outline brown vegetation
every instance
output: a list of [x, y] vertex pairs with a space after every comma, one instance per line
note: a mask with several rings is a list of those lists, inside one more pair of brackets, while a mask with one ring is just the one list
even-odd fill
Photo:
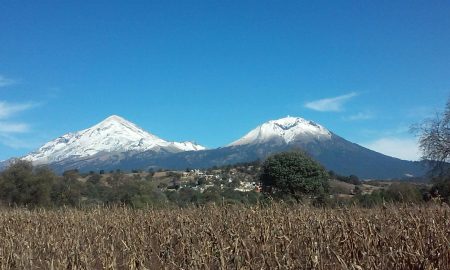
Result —
[[275, 204], [269, 207], [212, 206], [185, 208], [133, 210], [126, 208], [115, 208], [40, 210], [6, 209], [0, 211], [0, 269], [450, 269], [450, 209], [445, 206], [392, 206], [368, 209], [359, 208], [339, 209], [323, 209]]

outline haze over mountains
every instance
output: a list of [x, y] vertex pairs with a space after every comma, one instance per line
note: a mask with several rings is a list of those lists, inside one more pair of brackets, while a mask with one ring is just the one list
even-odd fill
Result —
[[[344, 175], [354, 174], [364, 178], [402, 178], [409, 175], [420, 176], [424, 174], [426, 169], [420, 162], [405, 161], [378, 153], [343, 139], [320, 125], [302, 118], [289, 116], [281, 119], [269, 121], [257, 127], [241, 138], [224, 147], [213, 149], [208, 149], [198, 144], [191, 142], [170, 142], [160, 138], [140, 128], [136, 125], [118, 116], [113, 115], [93, 127], [77, 132], [67, 134], [47, 143], [37, 150], [22, 158], [31, 161], [36, 165], [48, 165], [59, 172], [70, 169], [79, 169], [80, 171], [120, 169], [124, 170], [158, 168], [176, 169], [195, 168], [205, 168], [263, 159], [269, 155], [274, 153], [296, 149], [305, 151], [322, 164], [328, 169]], [[4, 161], [3, 168], [9, 163]]]

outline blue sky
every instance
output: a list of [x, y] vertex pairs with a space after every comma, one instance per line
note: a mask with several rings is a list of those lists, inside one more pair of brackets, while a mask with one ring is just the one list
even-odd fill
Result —
[[317, 122], [347, 139], [391, 155], [411, 159], [417, 158], [415, 138], [408, 132], [409, 127], [443, 108], [450, 91], [450, 1], [176, 1], [73, 1], [1, 1], [0, 6], [0, 159], [22, 155], [65, 133], [86, 128], [113, 114], [120, 115], [158, 136], [168, 140], [193, 140], [208, 147], [223, 146], [237, 139], [262, 122], [287, 116], [300, 116]]

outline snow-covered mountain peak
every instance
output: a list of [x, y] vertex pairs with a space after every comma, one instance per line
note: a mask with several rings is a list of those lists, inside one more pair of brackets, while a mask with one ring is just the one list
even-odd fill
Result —
[[190, 142], [168, 142], [144, 130], [133, 123], [117, 115], [112, 115], [99, 123], [87, 129], [73, 133], [69, 133], [47, 143], [36, 151], [24, 157], [25, 160], [29, 160], [36, 164], [44, 164], [56, 162], [70, 158], [82, 158], [92, 156], [100, 153], [139, 152], [150, 150], [158, 151], [163, 150], [169, 152], [194, 151], [206, 149], [204, 147]]
[[166, 142], [166, 141], [144, 130], [138, 126], [131, 122], [119, 116], [115, 115], [111, 115], [99, 123], [87, 129], [79, 132], [82, 133], [87, 133], [91, 136], [99, 135], [102, 136], [112, 136], [108, 134], [120, 135], [123, 137], [129, 136], [129, 139], [133, 140], [148, 139], [152, 140], [155, 142]]
[[229, 146], [264, 143], [274, 140], [280, 140], [286, 143], [302, 140], [304, 141], [315, 140], [326, 140], [331, 139], [331, 132], [322, 126], [314, 122], [298, 117], [287, 116], [287, 117], [275, 120], [272, 120], [262, 124], [248, 133], [240, 139], [230, 144]]
[[111, 115], [96, 125], [98, 125], [105, 126], [113, 124], [128, 125], [134, 125], [134, 124], [127, 120], [117, 115]]
[[106, 127], [106, 128], [114, 126], [120, 126], [131, 129], [135, 129], [135, 130], [140, 129], [142, 129], [135, 124], [127, 120], [120, 116], [116, 115], [111, 115], [99, 123], [94, 126], [97, 127]]

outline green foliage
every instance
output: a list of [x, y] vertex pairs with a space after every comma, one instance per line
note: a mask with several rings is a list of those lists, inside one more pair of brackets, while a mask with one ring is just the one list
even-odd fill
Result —
[[79, 180], [85, 175], [80, 175], [77, 170], [70, 170], [65, 172], [59, 177], [50, 170], [44, 167], [34, 168], [30, 162], [22, 161], [17, 161], [0, 174], [0, 202], [4, 204], [26, 206], [79, 206], [89, 204], [125, 204], [130, 206], [139, 208], [149, 205], [159, 205], [165, 203], [167, 200], [165, 196], [151, 181], [141, 180], [142, 178], [128, 177], [119, 171], [114, 172], [106, 181], [102, 181], [102, 176], [93, 172], [86, 176], [86, 181]]
[[421, 191], [418, 186], [408, 183], [393, 183], [386, 189], [382, 189], [374, 191], [370, 194], [360, 194], [355, 197], [357, 203], [362, 206], [367, 207], [371, 207], [386, 203], [419, 203], [423, 202], [423, 196]]
[[351, 184], [356, 185], [361, 185], [362, 183], [360, 180], [356, 175], [344, 176], [337, 174], [333, 171], [329, 171], [328, 173], [330, 177], [330, 178], [334, 179]]
[[370, 194], [362, 194], [355, 196], [355, 202], [359, 205], [365, 207], [373, 207], [379, 205], [381, 205], [385, 203], [385, 195], [383, 191], [374, 191]]
[[82, 196], [82, 192], [83, 184], [77, 179], [79, 178], [78, 171], [64, 172], [62, 179], [56, 182], [52, 189], [52, 199], [55, 204], [60, 206], [63, 205], [77, 206], [81, 204], [80, 203]]
[[433, 176], [432, 180], [431, 178], [431, 183], [433, 183], [433, 185], [429, 193], [430, 197], [440, 198], [439, 199], [445, 202], [450, 203], [450, 169], [449, 169], [442, 172], [438, 175]]
[[141, 181], [137, 183], [137, 187], [136, 192], [132, 194], [131, 199], [128, 203], [135, 208], [141, 208], [149, 206], [159, 206], [164, 205], [167, 200], [164, 193], [158, 190], [152, 183]]
[[132, 206], [137, 208], [141, 208], [145, 206], [153, 205], [153, 206], [161, 204], [166, 201], [164, 194], [157, 189], [152, 182], [147, 181], [143, 180], [136, 180], [132, 178], [127, 178], [122, 175], [118, 178], [116, 178], [117, 182], [115, 182], [114, 186], [106, 191], [104, 202], [108, 204], [123, 204]]
[[389, 186], [389, 188], [385, 191], [386, 193], [386, 197], [391, 201], [396, 202], [413, 203], [417, 203], [423, 201], [423, 197], [422, 194], [417, 186], [413, 184], [405, 183], [394, 183]]
[[35, 170], [30, 162], [18, 160], [11, 165], [11, 166], [1, 173], [0, 178], [0, 198], [4, 203], [16, 205], [26, 205], [30, 206], [43, 205], [51, 205], [51, 198], [50, 198], [52, 186], [56, 180], [56, 176], [47, 168], [39, 168]]
[[100, 174], [92, 173], [94, 174], [92, 174], [88, 177], [87, 182], [92, 183], [90, 184], [96, 185], [100, 183], [101, 178], [102, 178]]
[[[368, 207], [390, 202], [411, 203], [419, 203], [423, 201], [422, 194], [429, 192], [423, 187], [407, 183], [393, 183], [387, 188], [381, 188], [370, 194], [362, 194], [361, 186], [356, 186], [356, 196], [352, 199], [349, 194], [345, 197], [341, 193], [337, 192], [331, 197], [328, 192], [328, 176], [321, 166], [303, 154], [296, 152], [289, 152], [270, 157], [263, 165], [261, 179], [265, 187], [272, 187], [274, 192], [266, 197], [267, 193], [249, 192], [242, 192], [235, 189], [244, 178], [239, 178], [239, 171], [250, 171], [246, 168], [229, 167], [233, 174], [233, 180], [230, 184], [227, 175], [222, 175], [223, 179], [214, 179], [212, 187], [210, 181], [195, 179], [183, 180], [177, 172], [170, 174], [173, 179], [167, 178], [162, 182], [160, 178], [146, 177], [140, 173], [126, 174], [116, 170], [110, 175], [103, 175], [92, 172], [88, 174], [81, 174], [76, 170], [67, 171], [61, 176], [57, 176], [49, 169], [42, 167], [34, 168], [31, 163], [24, 161], [17, 161], [0, 174], [0, 204], [34, 207], [67, 206], [79, 207], [84, 206], [103, 204], [112, 205], [121, 204], [136, 208], [171, 205], [181, 206], [215, 204], [269, 204], [275, 196], [288, 203], [296, 203], [304, 197], [315, 206], [322, 207], [335, 207], [356, 204]], [[441, 194], [446, 200], [450, 191], [449, 181], [437, 182], [431, 193]]]
[[205, 190], [204, 191], [201, 195], [199, 200], [201, 203], [214, 202], [220, 202], [222, 197], [220, 193], [221, 193], [221, 191], [218, 187], [214, 186], [215, 187], [210, 187]]
[[270, 188], [274, 189], [274, 191], [282, 194], [291, 196], [299, 201], [302, 195], [317, 195], [328, 192], [328, 175], [324, 168], [320, 164], [313, 160], [305, 154], [300, 152], [286, 152], [271, 156], [264, 162], [260, 179], [265, 189]]
[[34, 175], [30, 188], [31, 189], [30, 194], [31, 197], [30, 202], [31, 205], [50, 206], [52, 203], [51, 199], [52, 187], [57, 181], [57, 177], [49, 168], [41, 167], [43, 168], [38, 168], [34, 170]]
[[196, 205], [202, 203], [201, 200], [202, 193], [196, 190], [194, 190], [190, 188], [182, 188], [177, 191], [166, 191], [165, 194], [169, 201], [179, 206], [186, 206], [194, 204]]
[[313, 206], [320, 207], [325, 207], [329, 205], [331, 201], [330, 198], [329, 194], [325, 193], [326, 192], [322, 192], [316, 196], [312, 202]]
[[189, 188], [182, 188], [177, 191], [168, 191], [165, 193], [167, 198], [169, 202], [179, 206], [183, 207], [191, 205], [204, 205], [212, 203], [219, 204], [219, 205], [226, 204], [256, 204], [263, 199], [263, 195], [259, 193], [255, 192], [244, 192], [236, 191], [230, 188], [223, 189], [216, 187], [210, 187], [202, 192]]

